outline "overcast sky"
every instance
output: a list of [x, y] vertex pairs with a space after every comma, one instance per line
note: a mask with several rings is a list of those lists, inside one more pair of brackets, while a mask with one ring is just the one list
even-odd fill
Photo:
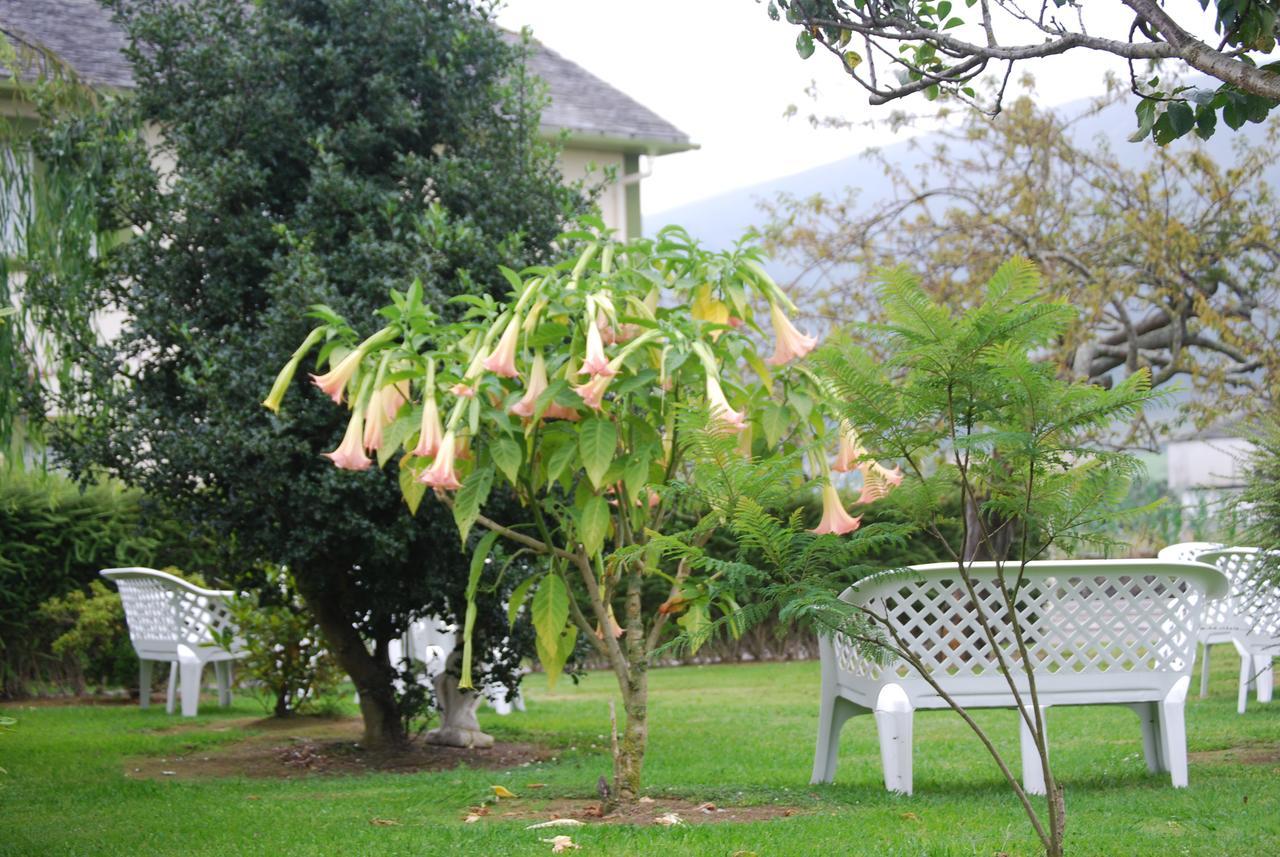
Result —
[[[814, 130], [804, 118], [811, 112], [842, 115], [855, 120], [886, 118], [894, 106], [869, 107], [864, 92], [844, 75], [833, 58], [820, 51], [804, 62], [794, 52], [796, 28], [768, 19], [764, 5], [753, 0], [509, 0], [497, 20], [513, 31], [527, 25], [542, 43], [631, 96], [690, 135], [702, 150], [657, 159], [653, 176], [644, 182], [643, 207], [647, 215], [720, 193], [838, 160], [896, 139], [888, 129]], [[1075, 53], [1024, 67], [1035, 74], [1038, 97], [1052, 105], [1102, 92], [1105, 70], [1124, 71], [1124, 63], [1107, 55]], [[1108, 29], [1122, 39], [1131, 16], [1117, 0], [1092, 5], [1104, 19], [1090, 31]], [[930, 106], [918, 97], [895, 105], [923, 112]], [[821, 100], [815, 104], [806, 97], [804, 89], [816, 80]], [[784, 119], [784, 110], [795, 103], [801, 115]], [[1176, 8], [1196, 0], [1171, 0]]]

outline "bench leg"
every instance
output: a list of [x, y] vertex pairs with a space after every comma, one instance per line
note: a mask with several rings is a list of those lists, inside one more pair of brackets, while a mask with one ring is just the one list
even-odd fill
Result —
[[174, 713], [176, 704], [176, 695], [179, 681], [178, 664], [177, 660], [170, 663], [169, 676], [166, 693], [166, 713], [171, 715]]
[[151, 692], [152, 674], [154, 662], [146, 659], [140, 659], [139, 666], [139, 684], [140, 708], [145, 709], [149, 708], [151, 700]]
[[1156, 703], [1134, 703], [1129, 706], [1139, 717], [1142, 732], [1144, 755], [1149, 772], [1153, 774], [1163, 772], [1168, 770], [1163, 754], [1159, 715]]
[[1272, 701], [1274, 681], [1271, 656], [1266, 654], [1258, 654], [1253, 657], [1254, 679], [1256, 686], [1257, 700], [1262, 703], [1268, 703]]
[[1248, 692], [1253, 680], [1253, 657], [1247, 652], [1241, 652], [1241, 661], [1238, 691], [1237, 709], [1239, 714], [1243, 715], [1246, 711]]
[[894, 684], [883, 688], [877, 701], [875, 715], [880, 744], [885, 784], [887, 790], [908, 795], [913, 793], [913, 767], [912, 750], [913, 728], [913, 708], [904, 691]]
[[198, 710], [201, 679], [204, 663], [193, 657], [184, 657], [179, 660], [180, 690], [182, 713], [183, 717], [193, 717], [198, 714]]
[[1158, 704], [1160, 724], [1161, 747], [1164, 761], [1171, 776], [1172, 785], [1177, 788], [1187, 787], [1188, 781], [1185, 718], [1185, 699], [1190, 680], [1190, 676], [1182, 676], [1174, 686], [1164, 701]]
[[[1027, 719], [1019, 714], [1020, 742], [1024, 791], [1030, 794], [1043, 795], [1047, 792], [1043, 769], [1032, 731], [1028, 725]], [[1040, 707], [1041, 721], [1045, 723], [1044, 716], [1046, 708]], [[1047, 728], [1046, 730], [1046, 750], [1047, 748]], [[1035, 717], [1029, 711], [1028, 716]]]
[[817, 742], [811, 784], [828, 783], [833, 781], [838, 759], [838, 741], [843, 724], [851, 717], [864, 711], [848, 700], [838, 696], [823, 696], [820, 708]]
[[1200, 698], [1207, 698], [1209, 686], [1210, 652], [1211, 647], [1207, 642], [1201, 645], [1202, 653], [1200, 683]]

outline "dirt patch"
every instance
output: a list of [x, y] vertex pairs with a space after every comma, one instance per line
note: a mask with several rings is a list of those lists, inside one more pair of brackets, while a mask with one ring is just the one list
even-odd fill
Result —
[[[404, 749], [381, 751], [366, 750], [358, 744], [363, 729], [359, 719], [293, 718], [280, 720], [270, 719], [218, 723], [216, 732], [236, 728], [262, 732], [242, 740], [207, 748], [194, 748], [169, 757], [139, 756], [124, 759], [126, 777], [134, 779], [196, 779], [238, 776], [269, 779], [290, 779], [316, 775], [385, 772], [407, 773], [446, 770], [463, 765], [484, 769], [505, 769], [552, 757], [555, 751], [534, 744], [497, 742], [492, 748], [470, 750], [429, 745], [417, 741]], [[176, 726], [164, 731], [183, 731], [185, 726]]]
[[1234, 747], [1220, 750], [1191, 752], [1187, 755], [1192, 763], [1222, 764], [1271, 765], [1280, 764], [1280, 744], [1262, 744]]
[[[749, 822], [781, 819], [803, 814], [801, 808], [776, 805], [724, 807], [708, 802], [677, 798], [642, 799], [642, 802], [621, 807], [607, 815], [600, 815], [600, 802], [583, 799], [560, 799], [524, 804], [525, 798], [520, 798], [472, 808], [462, 813], [462, 820], [471, 823], [482, 823], [489, 820], [510, 821], [526, 821], [533, 824], [559, 819], [573, 819], [588, 824], [620, 824], [644, 826], [673, 826], [728, 822]], [[548, 835], [560, 833], [572, 834], [573, 824], [562, 827], [547, 827]]]

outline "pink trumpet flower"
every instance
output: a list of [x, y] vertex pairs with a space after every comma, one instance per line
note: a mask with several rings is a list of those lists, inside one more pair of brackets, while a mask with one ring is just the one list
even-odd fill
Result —
[[515, 365], [515, 360], [518, 338], [520, 330], [520, 320], [518, 315], [513, 315], [508, 324], [494, 351], [483, 362], [483, 368], [502, 377], [511, 378], [520, 376]]
[[772, 321], [777, 340], [774, 355], [765, 361], [772, 365], [782, 365], [793, 359], [804, 357], [816, 346], [817, 342], [815, 338], [804, 335], [795, 328], [776, 303], [772, 303], [770, 308]]
[[712, 421], [732, 431], [741, 431], [746, 427], [745, 413], [733, 409], [728, 402], [716, 376], [708, 372], [706, 379], [706, 395]]
[[458, 382], [450, 388], [450, 393], [460, 398], [471, 398], [475, 396], [475, 388], [463, 382]]
[[436, 455], [441, 445], [443, 430], [435, 397], [434, 390], [428, 392], [424, 404], [418, 444], [414, 449], [412, 454], [417, 456], [428, 457]]
[[864, 461], [858, 468], [863, 476], [863, 485], [857, 503], [864, 504], [874, 502], [884, 497], [895, 487], [901, 484], [903, 476], [900, 466], [891, 471], [873, 461]]
[[587, 406], [595, 410], [601, 410], [603, 397], [615, 373], [612, 369], [608, 374], [595, 374], [590, 381], [585, 384], [573, 387], [573, 391], [579, 395]]
[[434, 461], [423, 473], [418, 481], [438, 489], [449, 490], [456, 490], [462, 487], [455, 468], [457, 448], [457, 440], [454, 432], [450, 430], [444, 436], [440, 444]]
[[401, 406], [407, 401], [409, 393], [407, 382], [401, 382], [384, 388], [382, 400], [387, 425], [394, 422]]
[[380, 448], [383, 441], [383, 431], [386, 423], [385, 398], [386, 392], [390, 389], [385, 387], [372, 393], [367, 407], [365, 425], [363, 435], [363, 445], [366, 450], [374, 451]]
[[604, 351], [604, 346], [599, 327], [594, 323], [588, 323], [587, 328], [586, 356], [578, 374], [589, 374], [595, 378], [603, 376], [611, 377], [617, 374], [616, 370], [610, 366]]
[[535, 355], [525, 393], [519, 401], [509, 409], [511, 414], [527, 419], [533, 418], [537, 398], [547, 389], [548, 383], [544, 358], [541, 352]]
[[842, 421], [839, 440], [839, 448], [836, 460], [832, 469], [838, 472], [850, 472], [857, 468], [859, 459], [867, 453], [860, 443], [856, 431], [846, 422]]
[[365, 355], [357, 348], [348, 354], [326, 374], [318, 376], [311, 374], [312, 382], [318, 387], [337, 404], [341, 404], [344, 391], [348, 383], [354, 375]]
[[322, 454], [333, 462], [338, 468], [359, 471], [367, 469], [372, 463], [371, 459], [366, 457], [362, 443], [362, 426], [364, 419], [364, 410], [358, 407], [353, 412], [342, 440], [338, 448], [332, 452]]
[[841, 535], [858, 530], [862, 517], [853, 517], [848, 514], [834, 485], [828, 484], [823, 487], [823, 514], [818, 526], [808, 531], [817, 534], [830, 534]]

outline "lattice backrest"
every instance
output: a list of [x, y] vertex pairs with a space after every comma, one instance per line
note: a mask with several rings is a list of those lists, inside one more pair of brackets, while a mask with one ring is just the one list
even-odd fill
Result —
[[1229, 580], [1231, 590], [1230, 599], [1234, 609], [1235, 628], [1249, 637], [1280, 640], [1280, 589], [1268, 574], [1275, 564], [1265, 562], [1269, 554], [1256, 548], [1236, 546], [1207, 552], [1201, 555], [1201, 561], [1215, 564]]
[[[1228, 631], [1239, 625], [1235, 618], [1233, 599], [1230, 594], [1226, 597], [1212, 600], [1206, 605], [1206, 612], [1202, 627], [1204, 632], [1219, 632]], [[1202, 561], [1201, 556], [1207, 552], [1220, 549], [1224, 547], [1221, 543], [1195, 541], [1171, 544], [1157, 552], [1157, 558], [1163, 560], [1188, 561]]]
[[213, 635], [233, 627], [227, 602], [234, 594], [230, 591], [202, 589], [166, 572], [142, 568], [104, 569], [101, 574], [116, 583], [122, 599], [131, 638], [135, 644], [146, 643], [185, 644], [193, 648], [204, 646], [218, 646]]
[[[1189, 671], [1206, 599], [1226, 592], [1226, 581], [1213, 567], [1198, 563], [1144, 560], [1056, 561], [1030, 563], [1013, 603], [1022, 628], [1028, 654], [1038, 673], [1048, 674]], [[884, 640], [898, 643], [920, 660], [925, 669], [953, 677], [998, 676], [999, 658], [982, 628], [974, 602], [954, 563], [937, 563], [875, 575], [846, 590], [841, 599], [860, 606], [885, 629]], [[1021, 669], [1022, 659], [1009, 620], [1009, 610], [1000, 587], [995, 563], [972, 563], [969, 570], [975, 596], [995, 634], [996, 646], [1010, 667]], [[836, 634], [835, 647], [839, 669], [848, 675], [873, 680], [920, 675], [905, 658], [881, 665], [860, 653], [849, 638]], [[1005, 574], [1011, 589], [1018, 567], [1010, 565]]]

